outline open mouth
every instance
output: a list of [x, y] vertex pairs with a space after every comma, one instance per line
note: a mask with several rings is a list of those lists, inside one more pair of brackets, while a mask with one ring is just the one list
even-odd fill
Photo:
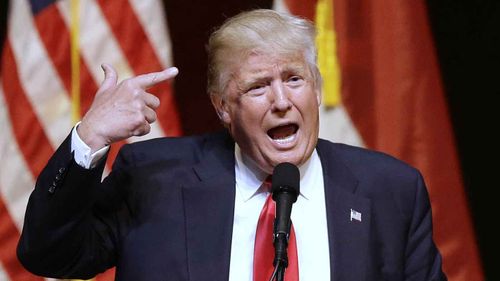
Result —
[[285, 125], [279, 126], [272, 128], [271, 129], [267, 131], [268, 136], [275, 141], [279, 143], [285, 143], [293, 140], [298, 129], [298, 125], [294, 124], [287, 124]]

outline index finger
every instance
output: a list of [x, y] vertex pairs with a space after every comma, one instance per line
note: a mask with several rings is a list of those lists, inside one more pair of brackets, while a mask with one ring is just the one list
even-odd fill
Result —
[[179, 72], [177, 68], [175, 67], [171, 67], [161, 71], [157, 72], [153, 72], [136, 76], [136, 77], [132, 78], [137, 84], [137, 85], [143, 89], [147, 89], [157, 84], [172, 78], [176, 76]]

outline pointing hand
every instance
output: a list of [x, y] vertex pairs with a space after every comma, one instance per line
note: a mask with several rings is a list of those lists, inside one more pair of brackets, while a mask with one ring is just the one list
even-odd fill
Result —
[[90, 108], [83, 118], [78, 128], [78, 133], [81, 139], [90, 147], [92, 152], [112, 143], [126, 139], [132, 136], [141, 136], [149, 133], [151, 129], [150, 124], [156, 121], [156, 114], [155, 110], [159, 107], [160, 101], [157, 97], [147, 92], [147, 89], [157, 84], [175, 77], [178, 73], [178, 69], [174, 67], [168, 68], [162, 71], [149, 73], [140, 75], [126, 79], [117, 84], [118, 77], [114, 67], [103, 63], [102, 67], [104, 71], [105, 78], [97, 92], [93, 102]]

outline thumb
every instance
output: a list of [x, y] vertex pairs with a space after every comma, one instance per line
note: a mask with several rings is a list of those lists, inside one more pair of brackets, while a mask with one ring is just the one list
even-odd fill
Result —
[[102, 64], [101, 66], [104, 72], [104, 79], [98, 92], [102, 92], [116, 85], [117, 83], [117, 75], [116, 71], [111, 65], [107, 64]]

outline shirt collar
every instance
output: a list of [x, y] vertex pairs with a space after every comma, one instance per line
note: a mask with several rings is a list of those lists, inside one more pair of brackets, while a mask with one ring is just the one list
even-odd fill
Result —
[[[236, 187], [243, 201], [247, 201], [257, 194], [265, 191], [260, 189], [262, 183], [268, 175], [259, 169], [253, 160], [249, 157], [243, 154], [237, 142], [235, 145], [235, 169]], [[315, 149], [307, 161], [299, 167], [300, 175], [300, 195], [306, 199], [310, 198], [311, 190], [313, 187], [312, 183], [314, 179], [314, 174], [320, 164], [319, 157]]]

